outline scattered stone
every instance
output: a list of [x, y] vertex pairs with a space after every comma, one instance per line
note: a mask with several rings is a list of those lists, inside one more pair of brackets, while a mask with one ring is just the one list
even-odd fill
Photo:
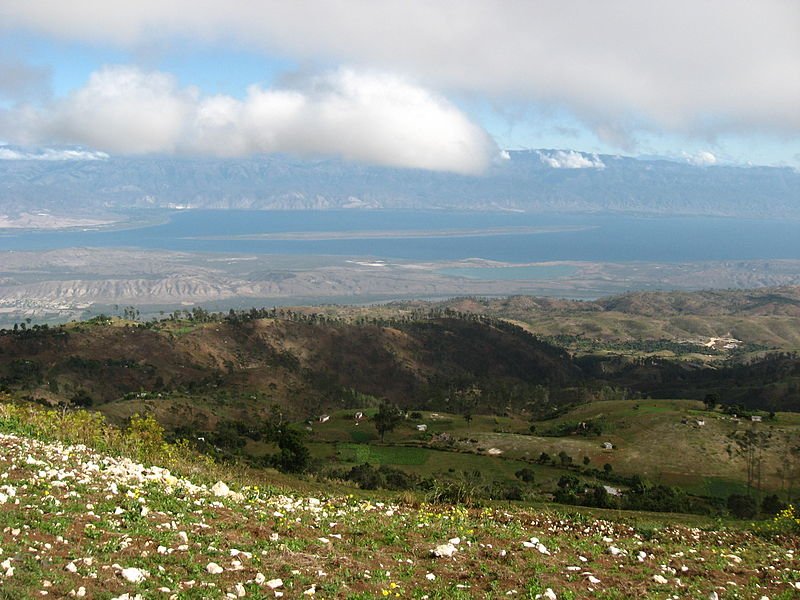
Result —
[[133, 567], [125, 568], [119, 574], [127, 581], [135, 584], [142, 583], [148, 577], [148, 572], [144, 570]]
[[215, 497], [225, 497], [230, 496], [231, 492], [228, 486], [222, 481], [218, 481], [212, 486], [211, 490]]
[[431, 554], [436, 557], [440, 558], [445, 557], [452, 557], [457, 550], [457, 549], [454, 545], [450, 543], [438, 545], [435, 549], [431, 550]]
[[223, 572], [224, 570], [221, 566], [214, 562], [210, 562], [206, 567], [206, 571], [210, 574], [219, 574]]

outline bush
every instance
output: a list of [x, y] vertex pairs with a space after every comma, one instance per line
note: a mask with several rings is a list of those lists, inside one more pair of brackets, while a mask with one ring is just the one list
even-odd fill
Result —
[[787, 508], [786, 504], [780, 501], [777, 495], [773, 494], [765, 497], [762, 501], [761, 506], [761, 512], [768, 515], [775, 515]]
[[800, 512], [797, 512], [795, 508], [791, 503], [775, 517], [770, 527], [777, 533], [792, 535], [800, 535]]
[[740, 519], [749, 519], [755, 516], [758, 510], [758, 506], [755, 499], [749, 496], [738, 494], [732, 494], [728, 497], [727, 506], [732, 515]]
[[526, 483], [532, 483], [535, 478], [535, 473], [531, 468], [525, 467], [515, 472], [515, 477]]

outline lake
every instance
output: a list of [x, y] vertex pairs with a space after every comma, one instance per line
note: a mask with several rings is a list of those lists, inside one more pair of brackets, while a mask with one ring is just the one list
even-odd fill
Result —
[[[800, 223], [793, 221], [690, 217], [643, 217], [591, 214], [541, 214], [497, 212], [397, 211], [233, 211], [191, 210], [160, 214], [162, 223], [127, 229], [39, 231], [0, 230], [0, 251], [52, 250], [71, 247], [125, 247], [193, 252], [355, 256], [414, 261], [447, 261], [476, 258], [515, 263], [556, 261], [631, 262], [682, 262], [765, 259], [800, 259]], [[135, 218], [152, 216], [152, 212]]]

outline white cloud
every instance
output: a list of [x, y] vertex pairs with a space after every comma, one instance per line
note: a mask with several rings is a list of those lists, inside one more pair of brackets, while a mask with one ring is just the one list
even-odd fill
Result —
[[181, 88], [173, 76], [160, 72], [147, 72], [129, 66], [113, 66], [94, 73], [84, 87], [40, 110], [27, 106], [0, 119], [0, 133], [13, 140], [28, 143], [60, 143], [79, 144], [119, 154], [162, 153], [236, 156], [254, 153], [284, 152], [302, 155], [337, 155], [349, 159], [385, 165], [467, 173], [481, 173], [499, 152], [491, 138], [447, 100], [398, 77], [343, 69], [307, 79], [293, 89], [267, 89], [251, 86], [243, 100], [223, 95], [203, 97], [196, 88]]
[[279, 0], [141, 0], [123, 3], [104, 0], [0, 0], [0, 23], [66, 38], [137, 48], [178, 38], [238, 44], [298, 60], [345, 64], [403, 74], [438, 90], [455, 90], [566, 108], [610, 142], [631, 145], [630, 136], [642, 129], [706, 136], [719, 133], [768, 132], [785, 136], [800, 133], [800, 3], [795, 0], [672, 0], [668, 2], [563, 0], [559, 2], [424, 0], [340, 0], [314, 3]]
[[693, 154], [683, 153], [685, 160], [689, 163], [696, 166], [710, 166], [718, 164], [718, 158], [712, 153], [708, 151], [700, 151]]
[[564, 169], [576, 169], [589, 168], [602, 169], [606, 166], [596, 154], [586, 154], [574, 151], [559, 151], [547, 152], [539, 151], [538, 153], [542, 162], [547, 165], [553, 168]]
[[84, 161], [105, 160], [109, 158], [108, 153], [85, 150], [67, 149], [55, 149], [47, 148], [34, 151], [24, 151], [6, 147], [0, 147], [0, 160], [25, 160], [48, 161]]

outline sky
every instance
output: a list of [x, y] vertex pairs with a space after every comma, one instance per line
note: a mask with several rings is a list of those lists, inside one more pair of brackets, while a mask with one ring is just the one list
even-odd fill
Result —
[[478, 175], [507, 156], [504, 149], [551, 148], [636, 156], [659, 155], [704, 166], [724, 164], [758, 164], [800, 167], [800, 3], [795, 0], [541, 1], [437, 0], [212, 1], [208, 0], [0, 0], [0, 142], [28, 147], [81, 146], [91, 153], [235, 156], [277, 152], [306, 156], [331, 156], [375, 164]]

